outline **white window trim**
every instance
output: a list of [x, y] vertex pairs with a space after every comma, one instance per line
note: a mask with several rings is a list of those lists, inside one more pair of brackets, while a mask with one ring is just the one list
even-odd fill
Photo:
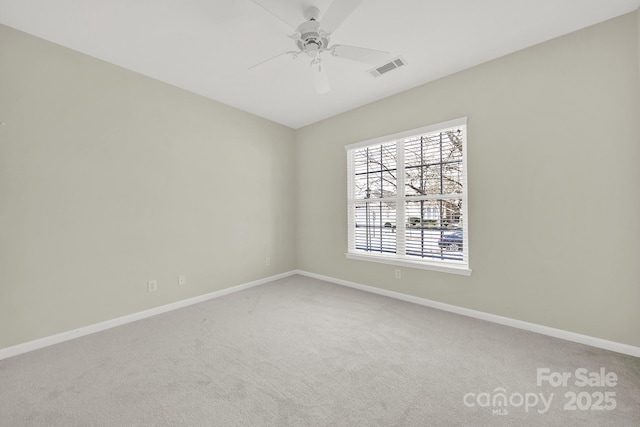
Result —
[[363, 251], [359, 254], [360, 250], [355, 252], [348, 252], [345, 254], [348, 259], [386, 264], [404, 267], [436, 271], [455, 274], [469, 276], [471, 275], [472, 270], [465, 265], [457, 266], [454, 264], [442, 264], [425, 261], [412, 261], [405, 258], [387, 254], [380, 254], [372, 255], [367, 252]]
[[[468, 206], [467, 154], [467, 136], [465, 131], [463, 142], [463, 193], [454, 197], [463, 197], [463, 238], [466, 254], [466, 262], [458, 264], [452, 262], [446, 263], [436, 262], [423, 259], [418, 261], [402, 255], [376, 253], [375, 255], [370, 252], [356, 249], [353, 242], [355, 230], [353, 209], [355, 204], [352, 199], [354, 184], [353, 164], [348, 163], [348, 177], [347, 181], [348, 187], [348, 235], [349, 248], [345, 255], [349, 259], [387, 264], [398, 266], [436, 271], [469, 276], [472, 272], [469, 259]], [[360, 148], [394, 142], [448, 128], [467, 125], [467, 117], [460, 118], [394, 134], [359, 142], [345, 146], [347, 152]], [[404, 174], [398, 174], [397, 183], [398, 193], [394, 200], [404, 200]], [[405, 227], [401, 226], [397, 229], [399, 235], [397, 239], [398, 252], [403, 253]], [[445, 198], [454, 196], [439, 195], [437, 196], [423, 196], [416, 199]], [[398, 211], [404, 210], [404, 203], [396, 203]], [[398, 150], [398, 158], [403, 160], [404, 150]], [[400, 212], [401, 216], [404, 217], [404, 212]]]

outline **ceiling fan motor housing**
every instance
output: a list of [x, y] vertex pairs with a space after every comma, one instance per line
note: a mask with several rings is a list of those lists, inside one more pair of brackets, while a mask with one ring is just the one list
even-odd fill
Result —
[[320, 29], [320, 23], [313, 18], [298, 26], [297, 30], [300, 36], [296, 41], [298, 48], [306, 53], [310, 56], [314, 56], [318, 51], [326, 49], [329, 44], [329, 39]]

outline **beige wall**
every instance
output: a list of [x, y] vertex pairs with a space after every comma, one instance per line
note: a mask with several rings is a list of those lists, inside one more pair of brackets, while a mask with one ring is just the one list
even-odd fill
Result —
[[[298, 203], [297, 264], [300, 269], [508, 317], [636, 346], [640, 343], [640, 107], [637, 13], [629, 14], [510, 55], [309, 126], [297, 131]], [[474, 273], [469, 277], [404, 268], [401, 279], [393, 279], [395, 267], [346, 259], [346, 144], [460, 117], [468, 116], [468, 161], [470, 221], [470, 263]]]
[[[2, 26], [0, 26], [0, 118], [7, 126], [0, 126], [0, 349], [9, 346], [294, 269], [294, 134], [293, 130]], [[153, 294], [146, 291], [147, 279], [158, 279], [160, 289]], [[187, 275], [187, 287], [177, 287], [177, 275]], [[266, 266], [265, 257], [271, 257], [271, 266]]]
[[[640, 342], [640, 262], [640, 136], [639, 13], [632, 14], [562, 37], [295, 131], [10, 29], [0, 25], [0, 119], [8, 124], [0, 128], [0, 349], [9, 346], [298, 268], [308, 271], [637, 346]], [[346, 144], [462, 116], [469, 117], [470, 241], [472, 276], [468, 277], [404, 268], [402, 279], [394, 279], [393, 266], [346, 260]], [[159, 291], [146, 293], [147, 279], [159, 279]], [[187, 274], [187, 287], [177, 287], [177, 275]]]

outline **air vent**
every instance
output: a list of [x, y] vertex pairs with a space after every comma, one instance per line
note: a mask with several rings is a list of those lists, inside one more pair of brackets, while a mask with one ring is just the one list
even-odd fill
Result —
[[407, 64], [402, 57], [397, 57], [389, 62], [368, 71], [374, 77], [378, 77], [389, 72]]

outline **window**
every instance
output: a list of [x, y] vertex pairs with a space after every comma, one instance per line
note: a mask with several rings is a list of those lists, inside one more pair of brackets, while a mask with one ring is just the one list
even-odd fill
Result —
[[346, 146], [348, 163], [348, 258], [356, 259], [470, 275], [467, 215], [466, 145], [466, 117], [418, 129]]

